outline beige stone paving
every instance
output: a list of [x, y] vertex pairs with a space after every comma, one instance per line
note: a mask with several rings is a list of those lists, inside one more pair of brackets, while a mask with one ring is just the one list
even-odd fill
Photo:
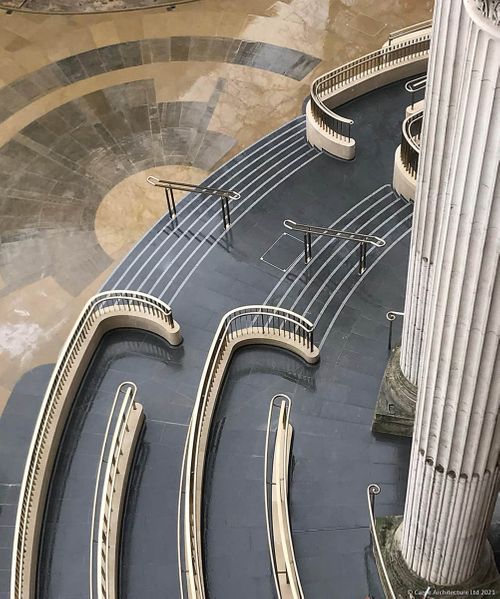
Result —
[[[327, 69], [380, 47], [390, 31], [429, 18], [432, 6], [431, 0], [287, 0], [207, 0], [201, 4], [182, 5], [172, 12], [159, 9], [110, 15], [55, 16], [0, 13], [0, 87], [54, 61], [85, 51], [121, 42], [168, 36], [224, 36], [266, 42], [291, 48], [319, 57], [324, 61], [301, 83], [275, 74], [237, 65], [206, 63], [168, 63], [139, 66], [104, 74], [57, 89], [33, 102], [0, 125], [0, 146], [21, 129], [63, 103], [97, 90], [128, 81], [153, 77], [158, 101], [192, 100], [207, 101], [220, 78], [226, 82], [208, 128], [235, 137], [236, 143], [228, 157], [298, 114], [312, 78]], [[95, 230], [100, 243], [114, 263], [75, 298], [50, 277], [43, 277], [0, 298], [0, 413], [17, 379], [37, 365], [54, 361], [85, 301], [97, 290], [129, 248], [163, 211], [163, 198], [158, 200], [155, 189], [142, 184], [145, 172], [123, 180], [105, 196], [96, 215]], [[203, 179], [206, 173], [185, 167], [167, 167], [159, 170], [170, 177], [196, 182]]]
[[[166, 211], [166, 202], [163, 189], [152, 186], [146, 182], [146, 177], [152, 175], [160, 179], [179, 181], [195, 184], [201, 183], [209, 174], [205, 171], [194, 167], [169, 165], [161, 167], [152, 168], [130, 176], [111, 189], [103, 199], [97, 211], [95, 219], [95, 231], [98, 241], [105, 252], [117, 262], [126, 251], [151, 228]], [[176, 203], [180, 202], [185, 194], [179, 192], [175, 192]]]

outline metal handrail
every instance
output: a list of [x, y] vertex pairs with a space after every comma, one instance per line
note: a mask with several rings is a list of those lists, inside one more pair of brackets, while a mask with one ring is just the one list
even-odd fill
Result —
[[361, 276], [366, 269], [367, 245], [372, 245], [376, 247], [382, 247], [386, 244], [385, 240], [379, 237], [355, 232], [330, 228], [326, 228], [298, 223], [290, 219], [286, 219], [283, 223], [286, 228], [304, 233], [304, 260], [307, 265], [312, 258], [312, 235], [321, 236], [326, 236], [359, 243], [359, 265], [358, 272]]
[[163, 188], [165, 192], [167, 207], [170, 217], [173, 218], [177, 215], [175, 199], [173, 191], [175, 190], [189, 192], [195, 192], [218, 197], [221, 199], [221, 209], [223, 220], [225, 230], [230, 226], [230, 218], [229, 201], [237, 200], [242, 197], [237, 191], [209, 187], [187, 183], [160, 179], [154, 176], [147, 176], [147, 182], [153, 186]]
[[388, 37], [388, 42], [390, 46], [393, 40], [418, 31], [432, 27], [432, 18], [403, 28], [390, 33]]
[[[183, 526], [184, 534], [178, 536], [179, 571], [187, 573], [187, 597], [205, 599], [205, 593], [200, 525], [201, 519], [201, 491], [204, 462], [204, 457], [200, 457], [201, 434], [204, 426], [207, 408], [219, 367], [223, 361], [225, 353], [231, 344], [245, 337], [256, 337], [267, 333], [296, 342], [309, 352], [315, 351], [313, 335], [314, 325], [304, 317], [286, 309], [262, 305], [250, 305], [231, 310], [221, 320], [207, 357], [201, 379], [186, 440], [184, 478], [184, 525], [179, 521], [179, 529]], [[185, 548], [184, 554], [187, 561], [183, 569], [182, 564], [181, 544], [182, 540]], [[181, 597], [184, 597], [184, 577], [180, 577]]]
[[400, 152], [402, 164], [412, 177], [416, 178], [418, 170], [420, 150], [420, 139], [422, 130], [423, 118], [423, 110], [412, 114], [404, 120], [402, 127], [401, 149]]
[[405, 90], [411, 94], [411, 108], [413, 109], [415, 102], [415, 95], [423, 90], [425, 92], [427, 84], [427, 76], [426, 74], [411, 80], [405, 83]]
[[[304, 596], [296, 564], [293, 546], [288, 505], [288, 480], [284, 480], [287, 469], [285, 465], [289, 462], [287, 439], [292, 401], [290, 397], [284, 394], [277, 394], [271, 400], [269, 408], [266, 432], [264, 460], [264, 487], [265, 509], [267, 536], [273, 575], [276, 591], [280, 599], [282, 595], [278, 575], [284, 572], [291, 587], [293, 597], [303, 599]], [[289, 558], [293, 571], [278, 572], [274, 539], [273, 527], [270, 521], [272, 517], [272, 489], [277, 483], [279, 487], [279, 492], [283, 491], [283, 502], [285, 510], [285, 532], [286, 538], [282, 540], [284, 551], [288, 552], [289, 546], [291, 554]], [[283, 409], [284, 420], [280, 418], [276, 432], [273, 454], [273, 465], [278, 434], [284, 435], [281, 465], [284, 470], [280, 472], [279, 481], [269, 480], [268, 465], [270, 455], [269, 451], [272, 414], [275, 407], [280, 407], [280, 416]], [[269, 506], [269, 488], [271, 488], [271, 510]], [[277, 404], [277, 400], [281, 401]]]
[[399, 316], [404, 317], [404, 312], [394, 311], [388, 311], [386, 314], [386, 318], [389, 322], [390, 323], [389, 327], [388, 348], [390, 352], [392, 349], [392, 341], [393, 323], [395, 319]]
[[[93, 501], [90, 533], [89, 562], [90, 566], [89, 571], [89, 598], [93, 599], [95, 593], [99, 597], [99, 588], [107, 588], [107, 582], [96, 583], [99, 577], [105, 577], [105, 572], [99, 570], [97, 564], [99, 552], [94, 553], [94, 545], [99, 544], [98, 532], [99, 526], [96, 527], [98, 517], [97, 512], [99, 493], [103, 493], [102, 475], [103, 465], [109, 463], [110, 457], [115, 455], [116, 448], [111, 449], [107, 449], [109, 443], [114, 440], [115, 434], [111, 439], [109, 436], [113, 420], [120, 424], [122, 415], [126, 410], [128, 414], [130, 408], [135, 402], [135, 396], [137, 391], [137, 387], [133, 382], [125, 381], [119, 385], [116, 391], [106, 426], [96, 476], [96, 482]], [[117, 407], [119, 398], [125, 392], [123, 400], [119, 403], [119, 416], [116, 418]], [[105, 461], [105, 456], [109, 457]], [[109, 515], [107, 521], [109, 525]]]
[[425, 74], [413, 79], [406, 82], [404, 87], [407, 92], [412, 93], [427, 89], [426, 88], [427, 82], [427, 74]]
[[367, 486], [367, 495], [370, 523], [370, 528], [371, 536], [374, 542], [375, 548], [380, 566], [386, 582], [386, 586], [390, 596], [390, 599], [396, 599], [396, 595], [393, 589], [383, 558], [376, 529], [374, 512], [375, 506], [375, 496], [380, 494], [381, 490], [378, 484], [373, 483]]
[[[152, 296], [139, 292], [124, 290], [113, 290], [99, 293], [87, 302], [65, 343], [60, 353], [41, 406], [31, 441], [21, 484], [14, 536], [11, 579], [11, 599], [25, 599], [28, 595], [24, 587], [26, 583], [24, 574], [26, 560], [36, 564], [36, 555], [26, 555], [31, 523], [30, 516], [34, 510], [35, 488], [40, 474], [45, 474], [41, 469], [42, 459], [51, 451], [46, 446], [50, 433], [57, 424], [56, 411], [62, 397], [65, 384], [81, 350], [87, 338], [92, 335], [95, 322], [103, 315], [126, 306], [131, 312], [136, 309], [164, 320], [169, 327], [174, 328], [172, 310], [162, 301]], [[43, 497], [37, 501], [44, 501]]]
[[[418, 56], [428, 55], [430, 45], [430, 31], [419, 36], [396, 44], [383, 47], [362, 57], [358, 58], [316, 78], [311, 85], [311, 112], [316, 123], [327, 134], [335, 137], [343, 141], [351, 141], [351, 128], [353, 121], [335, 113], [323, 102], [340, 90], [351, 86], [354, 82], [398, 64], [402, 64], [406, 60], [411, 60]], [[416, 31], [427, 29], [428, 25], [424, 24], [414, 25]]]
[[[129, 425], [132, 412], [138, 409], [135, 400], [136, 388], [128, 391], [120, 410], [114, 432], [105, 475], [106, 485], [103, 490], [101, 501], [99, 524], [97, 560], [97, 571], [100, 577], [99, 591], [98, 595], [99, 599], [108, 599], [115, 596], [119, 569], [114, 558], [110, 560], [108, 555], [110, 536], [115, 533], [113, 540], [117, 543], [117, 536], [120, 530], [121, 523], [116, 521], [116, 531], [112, 529], [113, 510], [117, 508], [113, 504], [113, 496], [117, 490], [116, 484], [117, 478], [120, 474], [125, 475], [127, 471], [120, 473], [119, 467], [121, 467], [120, 458], [123, 454], [125, 435], [130, 432]], [[110, 564], [114, 569], [115, 576], [108, 576], [108, 571]], [[120, 514], [120, 507], [117, 512]]]

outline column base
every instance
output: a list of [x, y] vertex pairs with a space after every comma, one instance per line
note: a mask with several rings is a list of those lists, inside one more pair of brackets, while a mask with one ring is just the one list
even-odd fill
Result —
[[381, 384], [375, 410], [371, 431], [401, 436], [412, 437], [417, 393], [417, 388], [408, 381], [402, 372], [400, 366], [400, 347], [392, 350]]
[[[500, 576], [497, 569], [490, 543], [486, 542], [476, 573], [470, 578], [459, 585], [449, 586], [438, 586], [428, 582], [415, 575], [408, 567], [399, 549], [399, 532], [402, 521], [402, 516], [391, 516], [387, 517], [376, 518], [376, 529], [385, 566], [392, 586], [397, 599], [416, 599], [424, 596], [428, 599], [455, 599], [460, 596], [500, 597]], [[386, 596], [390, 597], [376, 551], [374, 551], [378, 571]]]

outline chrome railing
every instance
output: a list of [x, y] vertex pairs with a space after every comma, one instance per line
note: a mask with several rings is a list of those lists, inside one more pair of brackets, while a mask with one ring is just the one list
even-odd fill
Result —
[[392, 311], [388, 311], [386, 314], [386, 318], [389, 322], [388, 348], [391, 352], [392, 348], [393, 324], [397, 317], [404, 317], [404, 312]]
[[415, 102], [416, 95], [422, 92], [426, 93], [425, 92], [427, 84], [427, 75], [423, 75], [421, 76], [406, 82], [405, 87], [406, 91], [411, 94], [411, 108], [413, 109]]
[[[118, 460], [122, 450], [123, 439], [130, 413], [134, 407], [137, 388], [134, 383], [126, 381], [120, 384], [116, 392], [106, 426], [97, 472], [92, 511], [89, 559], [89, 595], [90, 599], [95, 597], [106, 598], [110, 596], [109, 587], [110, 583], [108, 575], [108, 549], [109, 527], [112, 520], [111, 515], [111, 501], [115, 488], [115, 482], [118, 465]], [[108, 465], [112, 465], [105, 481]], [[114, 434], [110, 434], [114, 424]]]
[[185, 183], [159, 179], [153, 176], [147, 176], [147, 182], [153, 186], [163, 188], [165, 192], [167, 208], [171, 218], [175, 218], [177, 214], [174, 194], [174, 190], [188, 192], [193, 192], [211, 196], [219, 197], [221, 201], [221, 210], [224, 227], [226, 229], [230, 226], [231, 222], [230, 213], [229, 202], [233, 200], [237, 200], [241, 197], [239, 193], [233, 190], [220, 189]]
[[25, 468], [21, 485], [14, 535], [11, 580], [11, 599], [30, 599], [33, 595], [33, 577], [26, 574], [26, 569], [36, 567], [38, 549], [36, 531], [40, 524], [37, 520], [43, 510], [39, 507], [44, 505], [47, 485], [43, 483], [50, 474], [47, 470], [47, 461], [54, 458], [55, 452], [52, 443], [51, 437], [60, 425], [58, 412], [65, 399], [66, 384], [74, 367], [77, 365], [80, 353], [85, 343], [93, 335], [94, 327], [101, 317], [109, 316], [118, 311], [136, 312], [145, 313], [164, 321], [168, 328], [174, 328], [172, 310], [164, 302], [141, 292], [116, 290], [99, 293], [88, 301], [60, 353], [54, 369], [41, 406], [28, 452]]
[[[427, 56], [430, 48], [430, 32], [422, 32], [422, 34], [408, 40], [386, 46], [352, 61], [316, 78], [313, 82], [311, 88], [311, 110], [314, 120], [324, 133], [344, 141], [351, 141], [351, 128], [353, 121], [336, 114], [324, 103], [337, 92], [351, 86], [363, 79], [394, 66], [400, 66], [417, 58]], [[416, 32], [428, 28], [427, 24], [419, 24], [414, 26]]]
[[367, 245], [372, 245], [376, 247], [382, 247], [386, 244], [385, 240], [379, 237], [350, 231], [333, 229], [298, 223], [287, 218], [283, 223], [286, 228], [303, 233], [304, 237], [304, 260], [306, 264], [312, 259], [312, 236], [327, 236], [359, 243], [359, 263], [358, 272], [360, 276], [366, 269]]
[[388, 37], [388, 44], [391, 45], [393, 41], [400, 38], [417, 32], [432, 27], [432, 20], [425, 20], [427, 21], [420, 22], [395, 31], [390, 33]]
[[262, 305], [251, 305], [234, 309], [227, 313], [220, 323], [208, 354], [202, 375], [187, 435], [183, 461], [184, 466], [181, 478], [184, 508], [183, 518], [179, 508], [179, 524], [178, 545], [179, 570], [181, 574], [180, 583], [181, 598], [187, 593], [188, 599], [204, 599], [206, 595], [203, 567], [201, 536], [201, 494], [205, 456], [204, 451], [208, 438], [212, 412], [227, 361], [227, 354], [237, 343], [250, 339], [258, 339], [264, 337], [299, 347], [304, 353], [313, 355], [316, 350], [314, 343], [314, 325], [307, 319], [286, 309]]
[[[276, 591], [279, 599], [290, 594], [293, 599], [303, 599], [304, 595], [300, 581], [294, 553], [288, 503], [288, 467], [290, 459], [289, 451], [290, 447], [288, 438], [291, 433], [290, 419], [291, 399], [287, 395], [277, 394], [271, 400], [268, 415], [265, 444], [264, 463], [264, 488], [266, 527], [272, 570]], [[271, 451], [270, 442], [273, 411], [279, 407], [278, 421], [274, 439], [274, 446]], [[279, 530], [280, 564], [278, 564], [275, 537], [275, 528]], [[281, 505], [278, 515], [274, 516], [273, 499], [273, 493]], [[269, 477], [269, 462], [271, 466], [271, 477]], [[281, 456], [276, 453], [281, 450]], [[286, 593], [281, 593], [284, 587]]]
[[423, 119], [423, 110], [406, 118], [403, 123], [402, 128], [401, 151], [401, 160], [404, 167], [411, 176], [416, 179], [418, 170], [420, 150], [420, 144]]
[[374, 552], [380, 567], [384, 580], [382, 581], [384, 588], [390, 599], [396, 599], [396, 595], [394, 591], [385, 565], [376, 529], [375, 514], [375, 496], [381, 493], [380, 485], [372, 483], [367, 488], [367, 495], [370, 523], [370, 531], [374, 546]]

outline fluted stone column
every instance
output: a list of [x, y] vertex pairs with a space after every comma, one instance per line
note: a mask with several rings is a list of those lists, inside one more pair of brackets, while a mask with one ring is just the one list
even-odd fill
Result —
[[434, 585], [458, 585], [474, 575], [486, 546], [486, 536], [499, 489], [500, 417], [500, 278], [498, 268], [500, 248], [500, 103], [499, 99], [500, 31], [493, 14], [493, 2], [469, 0], [436, 0], [424, 134], [423, 158], [412, 241], [401, 366], [404, 374], [418, 385], [417, 407], [407, 494], [403, 523], [399, 531], [401, 553], [410, 571]]
[[435, 271], [438, 235], [446, 204], [446, 190], [450, 174], [450, 165], [453, 154], [453, 146], [449, 142], [456, 126], [458, 102], [462, 81], [457, 75], [456, 60], [463, 62], [465, 49], [464, 38], [466, 32], [461, 25], [462, 1], [456, 2], [437, 2], [434, 10], [431, 46], [427, 77], [427, 87], [422, 136], [423, 141], [417, 177], [417, 186], [413, 222], [413, 233], [411, 241], [400, 358], [400, 366], [403, 374], [412, 385], [417, 387], [422, 355], [422, 336], [429, 291]]

